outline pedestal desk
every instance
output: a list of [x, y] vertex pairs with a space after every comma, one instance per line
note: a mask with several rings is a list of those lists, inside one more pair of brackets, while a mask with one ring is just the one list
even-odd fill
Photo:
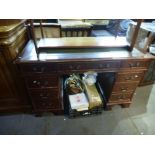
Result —
[[63, 85], [66, 75], [70, 75], [72, 73], [77, 73], [81, 74], [88, 71], [94, 71], [98, 73], [97, 81], [100, 83], [101, 89], [104, 92], [100, 92], [104, 97], [104, 109], [111, 109], [112, 106], [116, 105], [120, 105], [123, 107], [128, 107], [131, 103], [133, 95], [141, 80], [149, 64], [155, 57], [148, 53], [144, 54], [139, 51], [135, 49], [132, 52], [128, 51], [128, 46], [124, 38], [119, 38], [85, 37], [79, 37], [77, 38], [65, 38], [41, 39], [38, 45], [38, 49], [39, 53], [38, 58], [32, 41], [30, 41], [22, 53], [15, 62], [20, 70], [20, 76], [24, 79], [28, 94], [29, 94], [29, 98], [34, 108], [34, 112], [39, 113], [48, 112], [59, 113], [64, 111], [64, 105], [66, 104], [64, 98], [64, 90]]

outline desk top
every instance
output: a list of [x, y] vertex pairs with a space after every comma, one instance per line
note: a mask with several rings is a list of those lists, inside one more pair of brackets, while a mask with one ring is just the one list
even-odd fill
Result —
[[[39, 58], [38, 60], [37, 55], [34, 46], [33, 41], [30, 41], [27, 45], [23, 52], [19, 57], [16, 62], [24, 63], [27, 62], [38, 62], [42, 61], [43, 62], [50, 61], [54, 62], [59, 61], [88, 61], [88, 59], [104, 59], [108, 60], [117, 59], [155, 59], [155, 57], [148, 53], [145, 54], [135, 49], [131, 52], [128, 51], [124, 43], [122, 42], [121, 46], [118, 46], [118, 40], [116, 41], [117, 40], [114, 41], [114, 38], [110, 38], [106, 39], [101, 37], [81, 37], [77, 38], [73, 37], [75, 38], [59, 38], [43, 39], [39, 42], [38, 47], [43, 51], [39, 54]], [[114, 45], [115, 41], [115, 47], [110, 45]]]

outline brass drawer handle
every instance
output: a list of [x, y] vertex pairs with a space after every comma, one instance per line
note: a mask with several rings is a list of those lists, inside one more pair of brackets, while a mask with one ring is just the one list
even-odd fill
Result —
[[42, 98], [48, 98], [49, 96], [49, 94], [46, 94], [40, 93], [39, 97], [40, 96]]
[[134, 75], [135, 79], [136, 78], [140, 77], [138, 75]]
[[108, 63], [106, 64], [102, 65], [104, 64], [99, 64], [99, 68], [110, 68], [110, 64]]
[[129, 63], [129, 67], [131, 68], [135, 66], [134, 65], [133, 63]]
[[37, 67], [33, 67], [32, 70], [35, 72], [41, 72], [41, 73], [45, 71], [45, 67], [40, 67], [42, 68]]
[[73, 66], [71, 65], [70, 64], [69, 69], [73, 69]]
[[122, 99], [126, 98], [122, 95], [120, 96], [118, 96], [117, 99]]
[[130, 75], [129, 77], [125, 77], [125, 80], [132, 80], [132, 77]]
[[79, 64], [76, 68], [76, 69], [80, 69], [81, 67]]
[[39, 86], [41, 85], [46, 86], [50, 83], [48, 81], [44, 81], [44, 83], [39, 82], [41, 81], [34, 80], [32, 83]]
[[70, 64], [69, 69], [80, 69], [81, 66], [79, 65], [75, 66], [75, 67], [71, 65]]
[[40, 85], [40, 81], [35, 80], [34, 79], [33, 84]]
[[103, 68], [103, 64], [99, 64], [99, 68]]
[[140, 62], [137, 62], [136, 65], [136, 67], [139, 67], [140, 66]]
[[121, 89], [122, 92], [126, 92], [128, 89], [128, 87], [124, 88], [123, 86]]
[[140, 77], [136, 74], [136, 75], [125, 77], [125, 80], [133, 80]]
[[106, 64], [106, 68], [110, 68], [110, 64]]
[[139, 67], [140, 66], [140, 62], [136, 62], [135, 64], [133, 63], [129, 63], [129, 66], [130, 68], [135, 67]]
[[37, 67], [33, 67], [33, 71], [37, 71]]
[[41, 67], [41, 72], [44, 72], [45, 70], [45, 68], [43, 67]]

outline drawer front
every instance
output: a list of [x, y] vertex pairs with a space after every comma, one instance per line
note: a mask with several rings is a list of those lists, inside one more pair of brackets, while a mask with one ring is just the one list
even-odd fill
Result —
[[57, 71], [57, 65], [52, 63], [53, 64], [46, 64], [48, 63], [44, 64], [38, 64], [40, 63], [36, 64], [23, 64], [21, 65], [21, 69], [22, 73], [26, 73], [24, 74], [29, 73], [51, 73], [55, 71]]
[[58, 93], [59, 94], [57, 89], [40, 89], [38, 90], [34, 90], [30, 91], [30, 94], [29, 92], [31, 99], [32, 103], [35, 109], [36, 108], [40, 108], [38, 109], [42, 108], [42, 110], [51, 109], [61, 108], [61, 106], [59, 101], [59, 97]]
[[133, 91], [131, 94], [131, 92], [129, 93], [120, 93], [112, 94], [109, 99], [109, 102], [122, 102], [125, 101], [123, 102], [127, 101], [131, 101], [133, 95]]
[[32, 100], [32, 103], [36, 111], [37, 110], [45, 111], [49, 109], [49, 110], [52, 109], [60, 109], [61, 110], [62, 109], [61, 105], [60, 105], [58, 100], [55, 100], [55, 102], [51, 102], [44, 100]]
[[122, 61], [121, 67], [124, 68], [128, 68], [132, 69], [137, 68], [146, 68], [148, 64], [148, 62], [147, 61], [133, 60], [130, 60], [126, 61]]
[[79, 70], [91, 70], [89, 69], [94, 70], [92, 69], [98, 70], [107, 69], [111, 69], [116, 68], [116, 69], [120, 67], [120, 61], [101, 61], [97, 62], [82, 62], [76, 63], [78, 62], [73, 63], [75, 62], [69, 63], [63, 63], [59, 64], [59, 68], [61, 68], [58, 70], [76, 70], [74, 71]]
[[54, 88], [58, 87], [58, 76], [54, 75], [52, 76], [47, 76], [43, 77], [42, 75], [42, 77], [36, 76], [30, 77], [26, 77], [26, 78], [25, 80], [28, 87], [29, 88], [52, 88], [56, 87]]
[[134, 72], [130, 73], [126, 72], [128, 73], [118, 73], [117, 75], [116, 82], [125, 82], [134, 81], [138, 81], [136, 82], [140, 81], [143, 76], [144, 72]]
[[128, 82], [124, 83], [122, 82], [119, 82], [115, 83], [115, 84], [113, 88], [112, 92], [119, 92], [117, 93], [122, 92], [126, 92], [130, 91], [130, 92], [135, 90], [139, 83], [140, 82]]
[[43, 100], [52, 101], [50, 102], [54, 101], [59, 98], [59, 94], [58, 96], [59, 92], [58, 94], [58, 89], [39, 89], [37, 90], [33, 90], [29, 91], [29, 93], [31, 97], [31, 99], [36, 100]]

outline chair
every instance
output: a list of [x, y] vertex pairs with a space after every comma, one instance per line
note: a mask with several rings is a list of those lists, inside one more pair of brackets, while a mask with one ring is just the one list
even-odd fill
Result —
[[59, 20], [58, 22], [61, 26], [61, 37], [86, 37], [91, 36], [92, 26], [90, 23], [84, 22], [81, 20], [67, 20], [63, 19], [65, 20]]

